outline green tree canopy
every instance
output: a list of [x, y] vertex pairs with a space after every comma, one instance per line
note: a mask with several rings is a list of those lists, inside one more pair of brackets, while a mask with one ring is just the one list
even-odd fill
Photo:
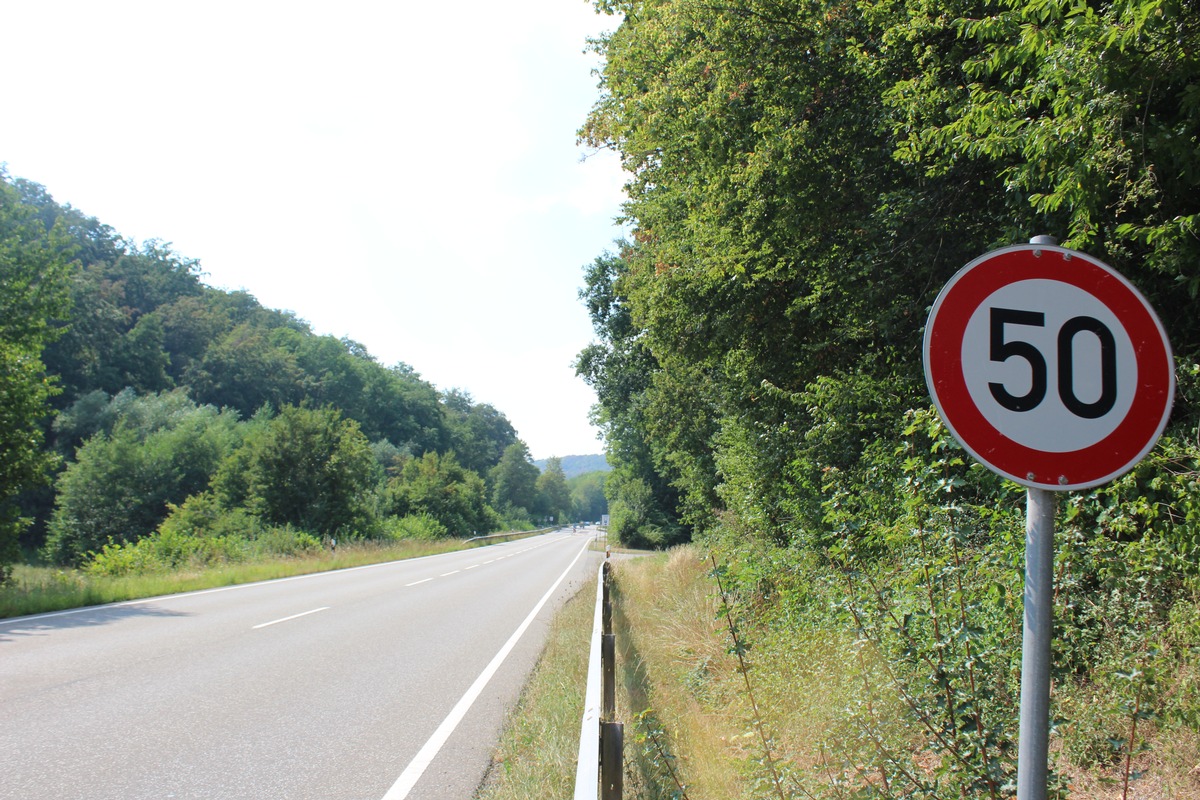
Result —
[[[822, 744], [820, 776], [798, 791], [817, 796], [1003, 797], [1014, 776], [1016, 672], [1010, 634], [1019, 629], [1020, 495], [963, 455], [930, 408], [920, 362], [922, 331], [931, 301], [956, 270], [991, 249], [1048, 233], [1111, 264], [1144, 292], [1160, 313], [1178, 358], [1179, 394], [1168, 429], [1146, 461], [1112, 485], [1065, 499], [1057, 574], [1055, 657], [1064, 692], [1090, 709], [1055, 730], [1056, 739], [1095, 724], [1091, 708], [1106, 675], [1140, 675], [1144, 664], [1171, 664], [1158, 675], [1191, 671], [1191, 660], [1160, 661], [1174, 634], [1146, 637], [1195, 604], [1200, 331], [1195, 322], [1200, 288], [1200, 14], [1179, 0], [993, 0], [987, 1], [597, 0], [619, 23], [594, 43], [603, 58], [600, 97], [581, 133], [586, 142], [618, 153], [627, 171], [628, 243], [588, 267], [584, 295], [600, 340], [580, 355], [577, 369], [593, 384], [614, 470], [606, 483], [613, 532], [626, 541], [662, 542], [680, 519], [725, 561], [758, 631], [785, 627], [870, 647], [889, 678], [873, 687], [865, 669], [859, 709], [884, 693], [905, 698], [903, 716], [845, 715], [846, 729]], [[1158, 709], [1171, 708], [1180, 683], [1162, 683]], [[913, 773], [913, 753], [939, 756]], [[1056, 687], [1054, 717], [1071, 710]]]
[[453, 453], [441, 456], [433, 451], [418, 458], [408, 460], [400, 475], [389, 480], [386, 493], [388, 512], [397, 516], [427, 515], [441, 523], [452, 536], [464, 537], [492, 530], [493, 515], [487, 504], [486, 487], [482, 478], [476, 473], [461, 466]]
[[581, 474], [567, 480], [571, 491], [572, 519], [579, 521], [599, 521], [603, 515], [608, 514], [608, 503], [604, 493], [608, 472], [603, 470]]
[[490, 471], [489, 478], [493, 507], [503, 514], [511, 510], [517, 513], [531, 514], [536, 511], [538, 498], [537, 489], [538, 469], [532, 462], [527, 446], [520, 440], [505, 448], [499, 463]]
[[[609, 531], [617, 541], [645, 543], [637, 527], [653, 516], [659, 540], [677, 541], [686, 537], [687, 531], [680, 522], [681, 507], [677, 472], [669, 458], [666, 441], [655, 436], [651, 403], [655, 399], [654, 380], [662, 369], [647, 344], [645, 331], [634, 323], [628, 298], [623, 295], [623, 282], [630, 269], [631, 244], [621, 242], [621, 253], [600, 256], [585, 270], [585, 285], [579, 296], [586, 303], [599, 341], [582, 351], [575, 364], [577, 374], [597, 391], [593, 417], [607, 440], [608, 460], [614, 466], [612, 479], [605, 482], [606, 504], [613, 519]], [[626, 513], [624, 509], [639, 508], [638, 513]]]
[[490, 469], [498, 464], [506, 448], [517, 441], [516, 431], [504, 414], [489, 404], [475, 402], [468, 393], [458, 390], [451, 390], [441, 395], [446, 412], [451, 449], [455, 452], [463, 466], [485, 476]]
[[15, 500], [21, 492], [43, 479], [54, 459], [41, 449], [43, 438], [42, 421], [48, 412], [47, 402], [56, 390], [41, 361], [43, 349], [60, 331], [58, 326], [68, 312], [71, 247], [61, 226], [44, 224], [35, 208], [23, 202], [20, 192], [10, 184], [8, 176], [0, 169], [0, 583], [7, 577], [8, 567], [18, 556], [18, 537], [29, 521], [21, 515]]
[[[609, 484], [610, 495], [644, 484], [656, 506], [703, 530], [716, 509], [733, 509], [782, 539], [797, 522], [819, 527], [824, 513], [822, 483], [828, 469], [857, 470], [864, 447], [887, 433], [924, 392], [919, 349], [925, 313], [940, 286], [962, 265], [991, 248], [1050, 232], [1105, 259], [1133, 280], [1161, 311], [1177, 353], [1192, 355], [1200, 344], [1192, 320], [1200, 279], [1196, 224], [1200, 192], [1195, 15], [1173, 0], [1130, 0], [1098, 6], [1054, 0], [1010, 0], [988, 5], [858, 1], [820, 7], [788, 0], [747, 0], [716, 6], [699, 0], [598, 2], [623, 21], [595, 44], [603, 57], [602, 94], [581, 134], [587, 142], [618, 151], [630, 176], [625, 212], [632, 225], [631, 242], [589, 267], [584, 295], [601, 341], [581, 354], [577, 369], [595, 386], [614, 464], [627, 476]], [[657, 483], [665, 480], [680, 496], [672, 505]]]
[[552, 457], [547, 460], [545, 467], [537, 478], [536, 483], [538, 498], [536, 511], [539, 515], [548, 517], [563, 523], [570, 518], [572, 509], [571, 492], [563, 471], [561, 458]]
[[[137, 400], [176, 390], [201, 405], [229, 410], [247, 421], [238, 430], [261, 444], [260, 437], [287, 437], [281, 428], [264, 433], [279, 409], [294, 406], [335, 409], [370, 441], [374, 467], [396, 471], [409, 457], [455, 452], [462, 468], [483, 476], [499, 463], [505, 448], [518, 440], [509, 420], [498, 410], [455, 390], [443, 394], [403, 362], [384, 367], [359, 342], [317, 334], [295, 314], [263, 308], [249, 293], [215, 290], [200, 283], [200, 265], [154, 240], [139, 245], [69, 206], [59, 206], [42, 186], [4, 176], [0, 250], [0, 351], [0, 443], [4, 443], [0, 513], [5, 520], [0, 538], [0, 563], [17, 552], [14, 532], [26, 527], [25, 543], [33, 549], [45, 544], [50, 518], [58, 517], [53, 549], [72, 560], [111, 534], [116, 542], [139, 537], [160, 512], [148, 512], [135, 523], [120, 513], [85, 535], [68, 521], [80, 506], [71, 499], [71, 513], [56, 508], [52, 492], [30, 488], [58, 457], [73, 462], [77, 449], [89, 463], [60, 485], [83, 497], [84, 474], [96, 476], [105, 447], [129, 464], [157, 456], [132, 451], [161, 447], [156, 439], [132, 433], [138, 427], [124, 416], [137, 411]], [[298, 524], [272, 498], [284, 488], [264, 475], [266, 453], [244, 449], [223, 468], [215, 494], [229, 511], [252, 507], [287, 524]], [[312, 496], [330, 508], [301, 511], [306, 525], [370, 525], [369, 497], [352, 504], [344, 494], [333, 500], [323, 490]], [[181, 501], [169, 481], [147, 495], [151, 503]], [[42, 441], [44, 428], [54, 432], [50, 450]], [[50, 426], [42, 418], [56, 409], [60, 415]], [[109, 503], [95, 512], [101, 516], [116, 508]], [[298, 421], [290, 411], [279, 425]], [[55, 378], [63, 391], [54, 397]]]
[[372, 525], [369, 497], [382, 473], [358, 424], [333, 408], [315, 409], [287, 406], [274, 418], [260, 425], [221, 469], [217, 483], [227, 507], [244, 506], [270, 525], [291, 525], [308, 532], [320, 534], [362, 534]]
[[109, 408], [94, 413], [100, 430], [86, 440], [57, 482], [57, 499], [46, 548], [47, 555], [56, 563], [77, 564], [110, 541], [118, 544], [136, 541], [152, 533], [169, 513], [168, 504], [181, 504], [189, 496], [205, 489], [215, 472], [240, 441], [236, 414], [209, 406], [198, 406], [180, 391], [140, 397], [130, 392], [114, 398]]

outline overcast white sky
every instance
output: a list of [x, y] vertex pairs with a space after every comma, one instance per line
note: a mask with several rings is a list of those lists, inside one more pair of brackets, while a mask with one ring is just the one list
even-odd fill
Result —
[[268, 307], [292, 310], [322, 334], [351, 337], [387, 365], [403, 360], [440, 389], [460, 388], [504, 411], [537, 458], [602, 451], [586, 416], [595, 397], [569, 365], [593, 336], [585, 309], [577, 298], [584, 266], [614, 244], [623, 178], [614, 155], [602, 152], [583, 161], [574, 136], [596, 98], [595, 56], [583, 53], [586, 37], [616, 27], [617, 19], [597, 15], [586, 0], [399, 2], [146, 2], [81, 0], [20, 3], [0, 0], [0, 33], [7, 75], [0, 105], [0, 157], [10, 174], [42, 183], [57, 200], [98, 218], [128, 238], [168, 240], [182, 256], [199, 259], [209, 285], [249, 291]]

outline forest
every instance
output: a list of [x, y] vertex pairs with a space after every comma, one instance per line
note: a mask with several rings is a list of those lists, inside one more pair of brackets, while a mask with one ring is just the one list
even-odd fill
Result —
[[0, 584], [21, 560], [52, 564], [104, 575], [171, 569], [316, 550], [335, 541], [456, 538], [598, 516], [604, 503], [601, 476], [580, 476], [569, 483], [557, 458], [539, 470], [505, 414], [459, 390], [440, 391], [403, 363], [385, 367], [358, 342], [317, 334], [296, 314], [265, 308], [247, 292], [217, 290], [203, 284], [201, 266], [160, 242], [132, 243], [98, 220], [55, 201], [45, 187], [0, 171]]
[[[1044, 234], [1105, 261], [1126, 276], [1158, 310], [1175, 352], [1177, 393], [1167, 429], [1152, 453], [1118, 481], [1060, 497], [1057, 523], [1053, 716], [1057, 762], [1052, 796], [1067, 796], [1071, 769], [1122, 766], [1126, 792], [1142, 743], [1171, 741], [1154, 757], [1194, 767], [1200, 716], [1200, 313], [1200, 12], [1180, 0], [827, 0], [596, 0], [614, 28], [590, 44], [603, 59], [599, 97], [579, 134], [582, 142], [619, 153], [628, 175], [623, 213], [629, 239], [587, 266], [582, 294], [598, 340], [578, 355], [576, 370], [595, 388], [612, 471], [607, 484], [613, 536], [643, 547], [694, 541], [736, 601], [727, 609], [748, 642], [807, 642], [756, 666], [758, 676], [832, 669], [805, 656], [805, 648], [842, 663], [838, 676], [857, 687], [830, 726], [807, 742], [813, 758], [790, 761], [799, 774], [781, 777], [771, 751], [745, 744], [744, 767], [762, 780], [756, 797], [1009, 797], [1015, 776], [1026, 494], [973, 461], [947, 432], [926, 390], [921, 359], [923, 326], [938, 291], [959, 268], [988, 251]], [[711, 689], [712, 666], [678, 652], [684, 679], [701, 706]], [[745, 736], [769, 741], [748, 723]]]

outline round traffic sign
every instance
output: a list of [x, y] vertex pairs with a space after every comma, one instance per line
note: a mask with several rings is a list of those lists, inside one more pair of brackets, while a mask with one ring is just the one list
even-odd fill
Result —
[[1058, 490], [1081, 489], [1103, 484], [1126, 472], [1152, 448], [1166, 424], [1173, 400], [1175, 383], [1173, 359], [1165, 331], [1148, 302], [1121, 274], [1086, 254], [1055, 246], [1031, 244], [1007, 247], [987, 253], [964, 267], [947, 283], [932, 306], [924, 338], [925, 377], [935, 405], [954, 437], [976, 458], [996, 472], [1028, 487]]

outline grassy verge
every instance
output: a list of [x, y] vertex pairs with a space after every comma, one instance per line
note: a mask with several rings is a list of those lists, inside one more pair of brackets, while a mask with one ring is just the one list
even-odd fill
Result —
[[308, 555], [229, 564], [203, 569], [111, 577], [91, 576], [77, 570], [16, 565], [11, 581], [0, 587], [0, 618], [12, 617], [252, 582], [430, 555], [472, 547], [457, 540], [436, 541], [406, 541], [383, 544], [365, 543], [339, 546], [334, 554], [327, 551]]
[[[851, 632], [784, 624], [765, 626], [736, 610], [742, 638], [734, 644], [709, 566], [698, 549], [686, 547], [655, 557], [622, 562], [616, 568], [616, 629], [623, 684], [618, 690], [618, 718], [625, 722], [626, 797], [718, 800], [891, 798], [897, 796], [870, 767], [857, 772], [835, 769], [835, 753], [858, 764], [869, 764], [869, 749], [883, 747], [897, 754], [908, 753], [907, 769], [931, 772], [936, 754], [918, 748], [902, 698], [887, 689], [886, 665]], [[1052, 741], [1054, 767], [1068, 785], [1057, 797], [1102, 800], [1200, 800], [1200, 769], [1196, 769], [1199, 733], [1185, 725], [1169, 730], [1148, 720], [1138, 727], [1139, 743], [1146, 747], [1133, 758], [1131, 768], [1140, 777], [1124, 789], [1124, 759], [1114, 758], [1080, 767], [1067, 758], [1073, 732], [1061, 730]], [[1060, 704], [1087, 693], [1087, 686], [1061, 684], [1055, 691]], [[1193, 679], [1190, 666], [1171, 678], [1177, 685]], [[740, 671], [736, 651], [742, 650], [748, 666], [749, 683]], [[862, 733], [862, 719], [873, 721], [869, 737]], [[944, 795], [931, 788], [930, 798]]]
[[596, 589], [594, 577], [563, 607], [552, 623], [545, 649], [507, 724], [486, 781], [476, 796], [477, 800], [529, 800], [571, 797], [573, 792]]
[[[669, 797], [683, 785], [692, 797], [728, 797], [740, 783], [740, 767], [722, 745], [723, 716], [737, 716], [737, 696], [720, 690], [719, 674], [728, 668], [722, 645], [715, 635], [716, 611], [711, 593], [690, 575], [690, 562], [679, 551], [617, 565], [614, 588], [614, 623], [618, 649], [618, 719], [624, 722], [628, 793], [635, 797]], [[701, 689], [709, 702], [702, 702], [696, 691]]]

